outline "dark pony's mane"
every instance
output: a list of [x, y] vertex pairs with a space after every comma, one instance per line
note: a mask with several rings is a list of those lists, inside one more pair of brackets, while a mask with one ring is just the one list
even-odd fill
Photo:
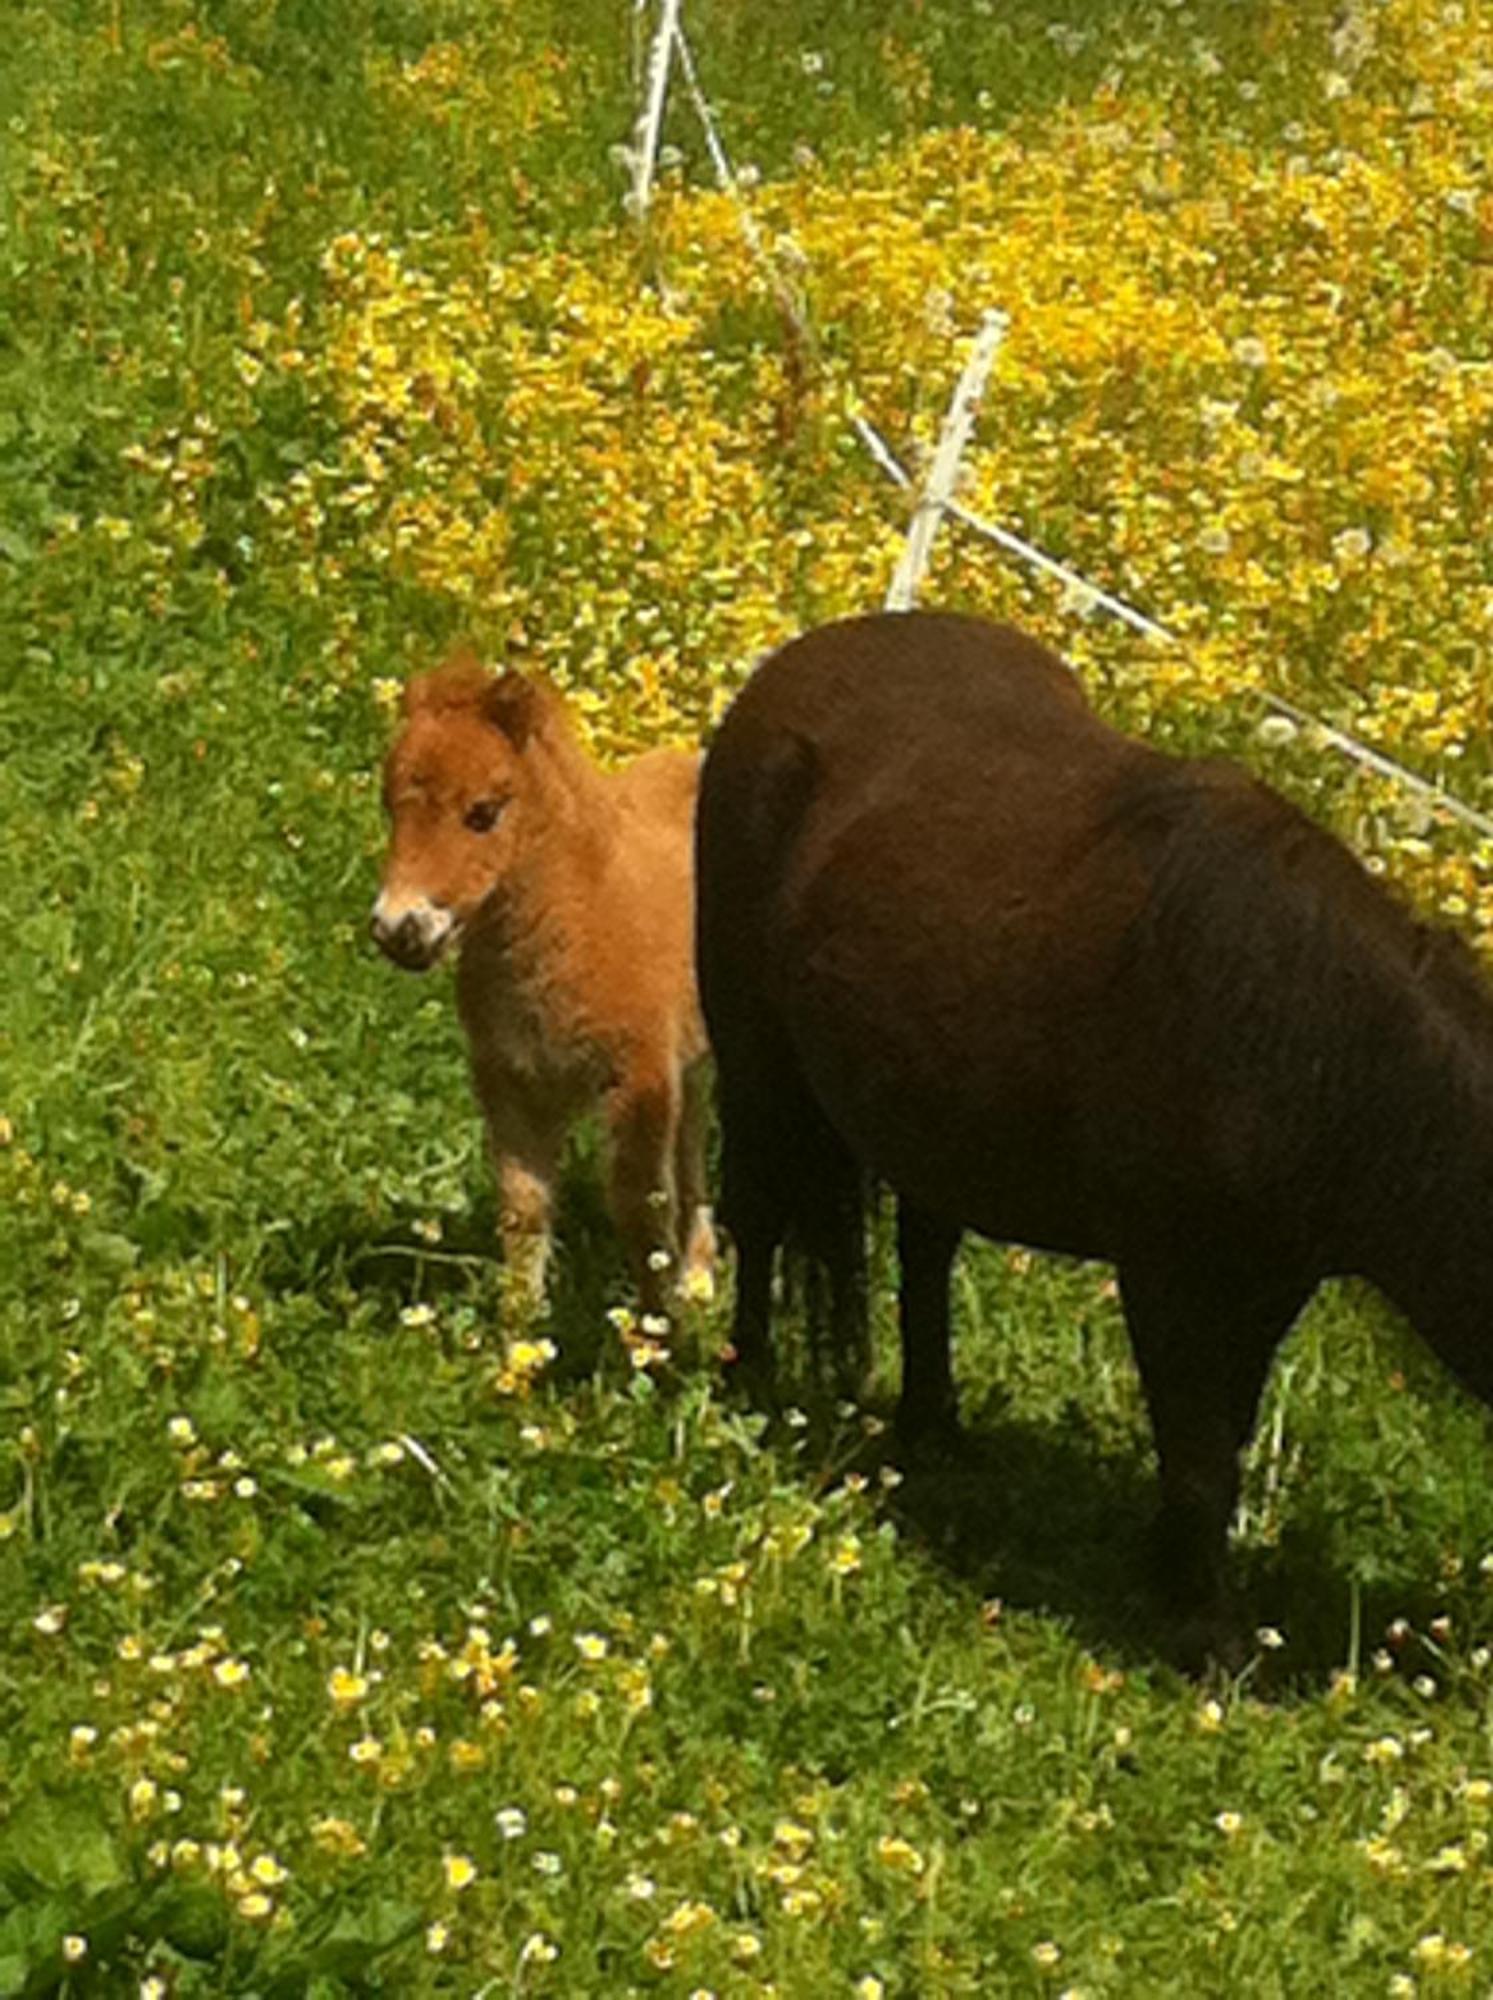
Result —
[[1177, 1008], [1195, 1040], [1200, 1022], [1210, 1049], [1224, 1041], [1262, 1056], [1290, 1045], [1321, 1049], [1323, 1027], [1342, 1050], [1345, 1073], [1355, 1049], [1373, 1047], [1386, 1017], [1414, 1011], [1426, 1055], [1450, 1060], [1460, 1080], [1493, 1095], [1493, 993], [1470, 946], [1458, 934], [1420, 921], [1343, 847], [1302, 812], [1230, 764], [1188, 759], [1129, 776], [1102, 824], [1099, 837], [1120, 840], [1144, 855], [1151, 895], [1132, 946], [1153, 949], [1186, 991]]

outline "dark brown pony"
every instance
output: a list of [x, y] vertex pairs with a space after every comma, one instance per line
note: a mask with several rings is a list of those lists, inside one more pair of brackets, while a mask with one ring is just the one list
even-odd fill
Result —
[[1493, 1003], [1463, 945], [1416, 924], [1337, 841], [1236, 767], [1166, 757], [1100, 723], [1062, 662], [1017, 630], [956, 616], [883, 614], [814, 630], [763, 663], [726, 716], [705, 763], [697, 828], [698, 970], [718, 1071], [724, 1142], [722, 1213], [738, 1248], [735, 1348], [747, 1377], [767, 1382], [770, 1276], [776, 1246], [793, 1234], [828, 1268], [843, 1341], [863, 1326], [861, 1184], [869, 1172], [898, 1195], [903, 1375], [899, 1424], [913, 1438], [953, 1418], [947, 1277], [961, 1231], [1114, 1262], [1160, 1458], [1164, 1571], [1210, 1644], [1222, 1633], [1225, 1534], [1237, 1493], [1238, 1463], [1273, 1351], [1323, 1277], [1356, 1272], [1376, 1282], [1470, 1390], [1493, 1400]]

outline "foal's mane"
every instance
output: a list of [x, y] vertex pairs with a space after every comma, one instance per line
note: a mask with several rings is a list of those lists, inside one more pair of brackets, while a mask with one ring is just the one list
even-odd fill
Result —
[[488, 722], [503, 731], [521, 749], [533, 738], [542, 738], [564, 756], [579, 749], [565, 701], [546, 679], [511, 670], [493, 676], [468, 646], [455, 649], [440, 666], [411, 680], [405, 691], [404, 704], [407, 717], [465, 716]]

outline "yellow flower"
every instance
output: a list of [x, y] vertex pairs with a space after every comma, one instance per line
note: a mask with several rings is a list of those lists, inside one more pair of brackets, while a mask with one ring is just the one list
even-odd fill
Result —
[[1459, 1874], [1466, 1871], [1469, 1865], [1467, 1852], [1461, 1845], [1453, 1844], [1441, 1847], [1425, 1864], [1428, 1872], [1445, 1875]]
[[823, 1898], [819, 1890], [809, 1885], [788, 1890], [782, 1898], [781, 1907], [783, 1914], [791, 1918], [809, 1917], [818, 1914], [823, 1907]]
[[250, 1678], [251, 1670], [247, 1663], [233, 1658], [219, 1660], [213, 1669], [213, 1677], [219, 1685], [227, 1689], [234, 1689], [240, 1687]]
[[1242, 1830], [1243, 1824], [1242, 1816], [1238, 1812], [1230, 1810], [1222, 1810], [1214, 1816], [1214, 1826], [1227, 1838], [1233, 1838]]
[[654, 1698], [651, 1679], [646, 1668], [636, 1665], [626, 1667], [621, 1673], [619, 1682], [625, 1704], [632, 1713], [640, 1713], [652, 1707]]
[[366, 1677], [339, 1665], [333, 1669], [328, 1678], [327, 1686], [329, 1697], [335, 1706], [342, 1708], [354, 1706], [366, 1697], [369, 1687]]
[[450, 1889], [459, 1893], [476, 1880], [478, 1871], [474, 1862], [468, 1856], [448, 1854], [444, 1858], [443, 1866], [446, 1885]]
[[898, 1835], [884, 1835], [877, 1842], [877, 1856], [884, 1866], [894, 1871], [919, 1876], [924, 1872], [926, 1864], [923, 1856], [910, 1842]]
[[1400, 1872], [1403, 1858], [1400, 1850], [1391, 1842], [1381, 1835], [1373, 1835], [1362, 1841], [1361, 1846], [1368, 1864], [1376, 1873], [1391, 1875]]
[[367, 1852], [366, 1843], [351, 1823], [342, 1818], [327, 1816], [316, 1820], [311, 1827], [313, 1840], [324, 1852], [356, 1858]]
[[596, 1663], [605, 1658], [609, 1650], [608, 1641], [603, 1636], [593, 1633], [581, 1633], [576, 1635], [574, 1642], [577, 1650], [583, 1660], [589, 1663]]
[[66, 1934], [61, 1941], [62, 1956], [69, 1964], [80, 1963], [88, 1954], [88, 1942], [86, 1937], [80, 1934]]
[[662, 1928], [675, 1938], [680, 1939], [695, 1935], [713, 1925], [717, 1920], [717, 1914], [710, 1904], [695, 1900], [687, 1900], [679, 1903], [664, 1921]]

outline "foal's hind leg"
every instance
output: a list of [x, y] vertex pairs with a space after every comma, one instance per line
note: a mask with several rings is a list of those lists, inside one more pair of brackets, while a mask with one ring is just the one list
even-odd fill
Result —
[[652, 1077], [629, 1079], [615, 1088], [608, 1101], [611, 1148], [610, 1196], [614, 1222], [631, 1257], [643, 1310], [649, 1316], [667, 1314], [676, 1241], [677, 1189], [675, 1179], [675, 1155], [681, 1108], [678, 1079], [664, 1072]]
[[1125, 1260], [1120, 1269], [1120, 1290], [1151, 1419], [1160, 1468], [1161, 1509], [1156, 1533], [1160, 1580], [1173, 1608], [1184, 1617], [1182, 1644], [1193, 1665], [1209, 1654], [1225, 1658], [1238, 1647], [1229, 1625], [1226, 1583], [1227, 1530], [1237, 1501], [1242, 1448], [1252, 1429], [1261, 1390], [1275, 1349], [1310, 1296], [1311, 1284], [1295, 1280], [1260, 1280], [1225, 1255], [1204, 1274], [1195, 1255], [1190, 1262]]
[[950, 1280], [952, 1264], [962, 1232], [959, 1227], [899, 1199], [898, 1208], [899, 1298], [902, 1359], [902, 1384], [896, 1422], [899, 1437], [908, 1444], [957, 1429], [957, 1398], [952, 1376], [950, 1350]]
[[714, 1271], [717, 1249], [710, 1207], [705, 1161], [705, 1143], [708, 1120], [707, 1063], [701, 1059], [688, 1068], [682, 1078], [683, 1098], [677, 1133], [675, 1171], [679, 1260], [679, 1288], [684, 1298], [707, 1302], [715, 1296]]

